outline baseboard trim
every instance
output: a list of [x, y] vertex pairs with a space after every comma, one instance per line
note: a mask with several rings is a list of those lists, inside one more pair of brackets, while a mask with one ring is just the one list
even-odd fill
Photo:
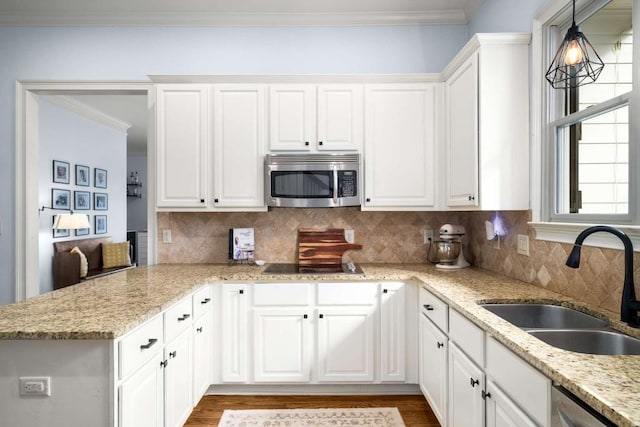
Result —
[[211, 385], [205, 394], [208, 395], [420, 395], [421, 393], [418, 384], [334, 384], [276, 385], [270, 384], [266, 385], [252, 385], [225, 384], [221, 385]]

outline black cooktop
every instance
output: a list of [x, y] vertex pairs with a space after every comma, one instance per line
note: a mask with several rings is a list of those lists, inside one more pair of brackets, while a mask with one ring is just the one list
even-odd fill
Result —
[[358, 264], [351, 263], [346, 263], [339, 266], [307, 266], [291, 263], [275, 263], [271, 264], [268, 264], [262, 274], [278, 274], [282, 275], [291, 274], [337, 274], [360, 275], [364, 273]]

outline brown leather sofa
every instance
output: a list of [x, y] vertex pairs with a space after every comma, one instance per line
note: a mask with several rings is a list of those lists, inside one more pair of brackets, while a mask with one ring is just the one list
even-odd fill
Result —
[[[135, 265], [109, 268], [103, 268], [102, 253], [102, 243], [112, 243], [112, 238], [90, 238], [88, 239], [73, 240], [53, 243], [54, 247], [53, 273], [54, 277], [54, 289], [58, 289], [78, 283], [84, 280], [88, 280], [128, 269], [135, 267]], [[88, 273], [86, 278], [80, 278], [80, 254], [69, 252], [76, 246], [85, 254], [88, 264]]]

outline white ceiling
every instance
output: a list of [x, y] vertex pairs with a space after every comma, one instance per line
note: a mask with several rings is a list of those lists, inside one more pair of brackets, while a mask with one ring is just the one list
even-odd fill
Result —
[[102, 25], [135, 25], [140, 26], [163, 25], [367, 25], [431, 23], [436, 24], [466, 24], [486, 0], [267, 0], [55, 0], [1, 0], [0, 5], [0, 25], [66, 25], [79, 26]]

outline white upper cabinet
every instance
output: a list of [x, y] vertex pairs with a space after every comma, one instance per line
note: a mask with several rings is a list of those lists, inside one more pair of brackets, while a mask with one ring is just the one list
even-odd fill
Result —
[[367, 85], [365, 91], [365, 161], [364, 165], [365, 179], [365, 198], [363, 208], [402, 210], [418, 209], [423, 210], [437, 208], [437, 199], [438, 153], [437, 144], [438, 122], [437, 117], [440, 83], [408, 83], [406, 84], [389, 84]]
[[445, 206], [451, 209], [513, 210], [527, 210], [529, 206], [529, 34], [476, 34], [446, 68], [443, 72], [445, 83]]
[[213, 91], [213, 113], [214, 131], [212, 161], [213, 168], [212, 197], [214, 207], [264, 207], [264, 196], [263, 173], [266, 106], [264, 85], [230, 85], [215, 85]]
[[194, 208], [206, 208], [207, 178], [207, 153], [209, 137], [208, 95], [209, 85], [181, 84], [162, 84], [156, 86], [157, 164], [157, 207]]
[[270, 123], [270, 137], [269, 146], [271, 151], [313, 151], [318, 150], [337, 151], [348, 150], [355, 151], [361, 149], [363, 134], [362, 126], [363, 118], [362, 85], [337, 84], [329, 85], [313, 85], [279, 84], [270, 86], [270, 109], [269, 113]]

